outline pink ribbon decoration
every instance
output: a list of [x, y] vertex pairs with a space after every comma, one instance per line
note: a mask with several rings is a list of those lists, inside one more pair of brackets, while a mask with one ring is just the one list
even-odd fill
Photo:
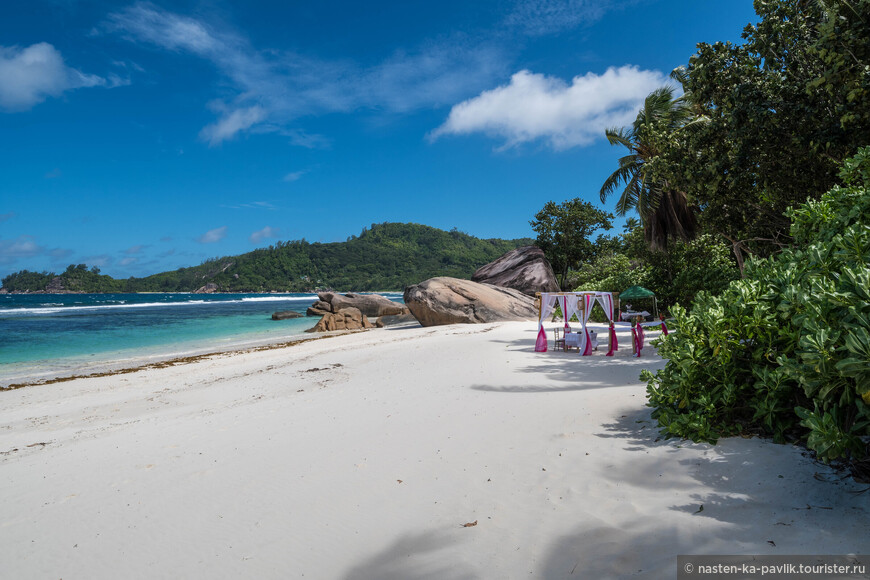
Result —
[[[618, 350], [618, 341], [613, 322], [614, 318], [614, 313], [613, 309], [612, 296], [611, 294], [607, 294], [607, 298], [609, 306], [610, 316], [610, 352]], [[608, 355], [612, 357], [612, 354]]]
[[537, 336], [535, 348], [535, 352], [547, 352], [548, 347], [546, 333], [542, 325]]
[[565, 326], [566, 332], [568, 328], [569, 329], [568, 317], [567, 308], [567, 296], [563, 296], [563, 314], [565, 322]]
[[617, 348], [615, 331], [614, 330], [614, 325], [611, 319], [609, 327], [609, 350], [606, 356], [614, 356], [614, 352]]
[[585, 300], [585, 308], [583, 316], [584, 320], [583, 324], [585, 335], [586, 341], [584, 350], [583, 355], [586, 356], [591, 355], [592, 351], [591, 338], [588, 330], [586, 327], [586, 323], [589, 317], [590, 303], [590, 296], [591, 295], [587, 294], [584, 296]]
[[639, 357], [641, 356], [641, 352], [644, 346], [645, 338], [645, 334], [642, 326], [638, 323], [637, 330], [637, 338], [638, 342], [637, 349], [637, 356]]

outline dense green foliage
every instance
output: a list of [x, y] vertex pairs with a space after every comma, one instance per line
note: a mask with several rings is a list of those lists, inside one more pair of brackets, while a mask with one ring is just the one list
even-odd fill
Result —
[[870, 125], [870, 0], [756, 0], [755, 8], [760, 18], [758, 25], [745, 27], [743, 44], [720, 43], [701, 45], [684, 70], [674, 71], [699, 121], [691, 130], [659, 135], [657, 155], [648, 161], [650, 180], [666, 182], [675, 189], [685, 192], [690, 202], [699, 208], [702, 228], [728, 239], [739, 262], [747, 254], [769, 256], [791, 243], [788, 219], [783, 216], [786, 207], [795, 207], [808, 197], [817, 198], [836, 183], [839, 164], [866, 143]]
[[9, 275], [2, 280], [4, 289], [11, 292], [25, 292], [45, 289], [56, 275], [48, 272], [37, 273], [26, 270], [23, 270]]
[[680, 332], [664, 337], [659, 344], [660, 353], [669, 363], [654, 375], [646, 371], [650, 406], [656, 407], [654, 415], [667, 435], [714, 442], [719, 437], [744, 431], [761, 432], [782, 440], [806, 437], [808, 445], [823, 459], [861, 457], [867, 453], [867, 443], [860, 438], [870, 434], [870, 366], [870, 148], [865, 148], [853, 159], [846, 162], [841, 177], [848, 187], [836, 186], [823, 196], [788, 212], [795, 246], [769, 258], [749, 261], [745, 278], [731, 283], [721, 295], [702, 294], [693, 305], [691, 313], [680, 307], [672, 309]]
[[[470, 278], [475, 269], [520, 246], [532, 244], [530, 239], [507, 240], [495, 239], [482, 240], [455, 230], [449, 232], [417, 224], [385, 223], [377, 224], [345, 242], [330, 243], [286, 242], [238, 256], [215, 258], [200, 265], [145, 277], [115, 280], [83, 265], [70, 267], [60, 276], [63, 287], [69, 290], [88, 292], [194, 291], [208, 283], [214, 283], [223, 292], [254, 292], [275, 291], [306, 292], [321, 288], [362, 291], [397, 290], [435, 276]], [[43, 291], [55, 274], [22, 271], [3, 278], [3, 287], [10, 291]]]
[[[617, 248], [610, 252], [599, 252], [599, 257], [595, 262], [585, 265], [570, 276], [571, 286], [578, 290], [592, 290], [620, 292], [633, 285], [639, 285], [655, 292], [661, 313], [677, 304], [689, 305], [696, 295], [703, 290], [714, 293], [724, 290], [730, 282], [738, 277], [738, 272], [731, 258], [728, 246], [706, 233], [691, 241], [672, 240], [666, 252], [651, 249], [645, 241], [643, 228], [633, 223], [628, 225]], [[652, 303], [647, 310], [652, 311]]]
[[597, 245], [589, 238], [598, 230], [608, 230], [612, 228], [613, 215], [596, 208], [591, 204], [577, 198], [558, 204], [551, 201], [546, 203], [529, 224], [538, 235], [535, 244], [543, 250], [558, 277], [561, 288], [566, 288], [566, 279], [569, 271], [594, 260], [600, 247], [608, 238], [600, 235]]
[[64, 272], [59, 275], [47, 272], [37, 273], [24, 270], [11, 274], [3, 279], [3, 288], [11, 292], [26, 292], [30, 291], [62, 289], [74, 292], [108, 293], [113, 292], [123, 292], [126, 285], [125, 281], [115, 279], [110, 276], [101, 274], [99, 268], [95, 267], [88, 269], [85, 264], [69, 265]]

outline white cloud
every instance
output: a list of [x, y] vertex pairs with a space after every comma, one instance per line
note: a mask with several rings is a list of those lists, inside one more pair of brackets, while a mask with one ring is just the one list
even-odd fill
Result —
[[214, 146], [219, 144], [223, 141], [231, 138], [241, 131], [246, 130], [266, 118], [266, 114], [262, 107], [254, 106], [254, 107], [238, 109], [225, 114], [218, 122], [207, 126], [200, 131], [200, 137], [208, 141], [210, 146]]
[[56, 248], [49, 251], [48, 254], [51, 260], [57, 262], [66, 260], [75, 253], [70, 249]]
[[303, 170], [301, 171], [297, 171], [286, 174], [283, 178], [283, 181], [288, 182], [293, 182], [298, 180], [307, 172]]
[[124, 251], [125, 254], [130, 255], [140, 254], [144, 250], [146, 246], [142, 245], [135, 245], [131, 247]]
[[223, 226], [208, 231], [202, 235], [197, 238], [197, 241], [201, 243], [215, 243], [220, 241], [226, 236], [227, 230], [227, 226]]
[[504, 140], [503, 149], [531, 141], [544, 140], [557, 150], [586, 145], [603, 136], [606, 128], [627, 125], [633, 121], [646, 96], [655, 89], [667, 83], [667, 77], [658, 71], [645, 71], [631, 65], [618, 68], [609, 68], [602, 76], [591, 73], [575, 77], [570, 84], [558, 78], [550, 77], [524, 70], [513, 75], [509, 84], [482, 93], [478, 96], [455, 105], [444, 123], [430, 134], [429, 138], [433, 140], [445, 135], [462, 135], [481, 133]]
[[442, 41], [425, 44], [415, 51], [398, 51], [377, 65], [364, 67], [350, 61], [326, 60], [293, 52], [256, 49], [243, 37], [225, 28], [213, 27], [197, 19], [165, 11], [151, 3], [141, 2], [109, 16], [104, 28], [132, 41], [151, 44], [166, 50], [188, 53], [211, 62], [237, 92], [237, 97], [222, 103], [213, 103], [211, 108], [219, 110], [220, 119], [201, 130], [201, 137], [213, 146], [244, 131], [261, 132], [277, 132], [291, 136], [291, 144], [307, 147], [323, 147], [326, 141], [318, 135], [311, 135], [287, 126], [302, 116], [338, 112], [352, 112], [361, 108], [396, 113], [451, 103], [476, 92], [505, 72], [501, 49], [470, 42], [458, 35]]
[[526, 34], [534, 36], [556, 33], [599, 20], [610, 8], [611, 3], [606, 0], [518, 0], [514, 9], [506, 16], [505, 23], [509, 26], [514, 27]]
[[331, 141], [326, 137], [322, 135], [308, 133], [299, 129], [282, 130], [282, 134], [289, 137], [291, 145], [312, 149], [328, 149], [331, 145]]
[[275, 210], [279, 209], [278, 207], [269, 202], [263, 201], [254, 201], [256, 202], [245, 203], [234, 205], [221, 205], [220, 207], [231, 209], [256, 209]]
[[108, 17], [109, 29], [120, 31], [129, 39], [140, 39], [176, 51], [186, 50], [205, 57], [219, 49], [220, 41], [216, 39], [204, 24], [194, 19], [159, 10], [156, 6], [148, 2], [140, 2]]
[[250, 235], [249, 240], [252, 244], [256, 244], [260, 243], [263, 239], [272, 238], [277, 238], [279, 233], [278, 229], [267, 226], [262, 229], [258, 231], [254, 232]]
[[0, 46], [0, 108], [9, 111], [20, 111], [27, 110], [49, 97], [57, 97], [67, 91], [80, 88], [100, 86], [116, 86], [116, 81], [111, 82], [97, 75], [87, 74], [66, 65], [60, 52], [50, 44], [43, 42], [25, 48]]
[[38, 245], [32, 236], [21, 235], [13, 240], [0, 240], [0, 263], [6, 264], [14, 262], [21, 258], [30, 258], [41, 254], [45, 249]]
[[114, 258], [106, 254], [102, 254], [100, 255], [88, 256], [82, 259], [82, 263], [86, 264], [92, 267], [95, 266], [101, 269], [112, 266], [114, 263]]

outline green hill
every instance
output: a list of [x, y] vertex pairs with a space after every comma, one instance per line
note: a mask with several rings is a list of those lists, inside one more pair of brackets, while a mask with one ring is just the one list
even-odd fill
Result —
[[480, 239], [455, 230], [449, 232], [418, 224], [384, 223], [375, 224], [345, 242], [327, 243], [310, 243], [304, 240], [284, 242], [244, 254], [210, 259], [198, 266], [169, 271], [142, 278], [114, 279], [84, 265], [70, 266], [62, 275], [22, 271], [3, 278], [3, 287], [10, 292], [43, 291], [48, 287], [56, 289], [59, 282], [65, 290], [84, 292], [174, 292], [194, 291], [209, 283], [215, 283], [221, 292], [263, 292], [272, 291], [307, 292], [322, 288], [350, 291], [401, 290], [407, 286], [435, 276], [470, 277], [476, 269], [515, 248], [533, 243], [532, 239]]

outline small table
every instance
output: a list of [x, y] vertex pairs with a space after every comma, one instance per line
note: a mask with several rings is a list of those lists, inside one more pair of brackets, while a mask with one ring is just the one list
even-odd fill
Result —
[[580, 334], [577, 332], [566, 332], [565, 335], [565, 349], [572, 348], [580, 348]]
[[631, 320], [639, 316], [645, 318], [651, 315], [648, 311], [635, 312], [628, 311], [620, 313], [620, 318], [623, 320]]

